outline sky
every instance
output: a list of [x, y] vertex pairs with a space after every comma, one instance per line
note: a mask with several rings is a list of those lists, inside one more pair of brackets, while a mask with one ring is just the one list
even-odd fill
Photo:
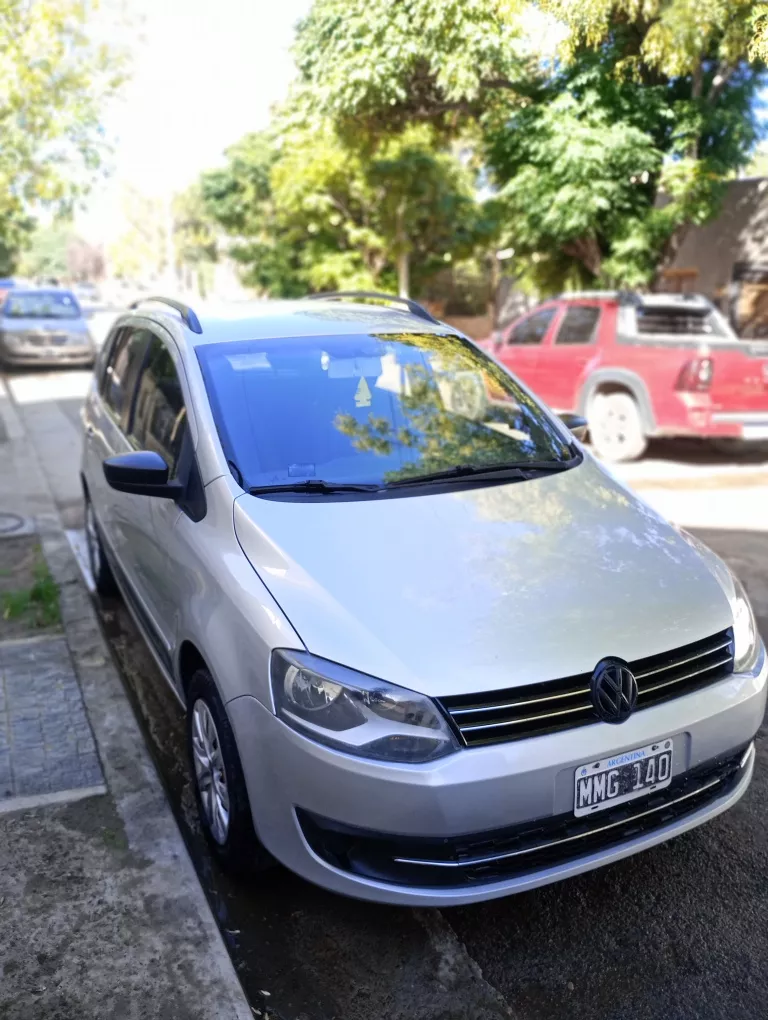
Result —
[[132, 27], [127, 30], [105, 11], [106, 35], [121, 44], [128, 42], [133, 55], [132, 76], [121, 95], [104, 114], [104, 127], [113, 147], [110, 178], [98, 186], [76, 218], [80, 231], [94, 240], [107, 240], [121, 230], [120, 194], [126, 182], [144, 193], [161, 196], [185, 188], [204, 170], [221, 162], [224, 149], [247, 132], [267, 126], [271, 106], [285, 95], [294, 71], [290, 51], [296, 22], [309, 10], [310, 0], [124, 0]]

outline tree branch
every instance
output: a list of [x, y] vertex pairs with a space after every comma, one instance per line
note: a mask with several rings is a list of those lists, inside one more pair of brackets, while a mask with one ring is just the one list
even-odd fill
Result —
[[737, 65], [730, 65], [725, 62], [721, 62], [714, 77], [712, 86], [707, 97], [708, 101], [712, 103], [716, 102], [737, 69]]
[[596, 238], [588, 236], [584, 236], [575, 239], [563, 245], [562, 249], [564, 253], [577, 259], [595, 276], [599, 275], [602, 264], [602, 254]]

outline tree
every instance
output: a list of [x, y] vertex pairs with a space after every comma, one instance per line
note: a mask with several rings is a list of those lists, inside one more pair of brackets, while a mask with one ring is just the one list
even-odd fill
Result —
[[407, 293], [412, 282], [417, 289], [451, 259], [469, 254], [494, 228], [474, 201], [472, 172], [451, 152], [437, 147], [430, 127], [414, 125], [396, 137], [388, 137], [367, 154], [348, 147], [326, 123], [314, 131], [290, 129], [278, 141], [263, 135], [249, 136], [228, 152], [228, 167], [203, 175], [202, 190], [208, 211], [234, 238], [230, 252], [246, 269], [245, 281], [273, 295], [293, 296], [310, 290], [392, 288], [396, 276], [401, 293]]
[[163, 201], [157, 197], [144, 194], [130, 185], [123, 185], [120, 198], [121, 210], [126, 226], [124, 230], [110, 246], [109, 257], [113, 274], [124, 279], [134, 281], [157, 278], [166, 267], [167, 214]]
[[200, 182], [196, 182], [183, 192], [175, 196], [172, 205], [174, 245], [177, 266], [187, 286], [192, 285], [202, 296], [206, 296], [210, 288], [213, 268], [218, 256], [215, 226], [206, 208]]
[[23, 276], [47, 279], [68, 279], [76, 281], [99, 280], [104, 274], [104, 256], [100, 247], [92, 244], [74, 233], [71, 223], [59, 221], [38, 229], [33, 233], [28, 247], [21, 257], [20, 268]]
[[271, 135], [265, 132], [249, 134], [228, 149], [226, 166], [203, 173], [200, 182], [201, 195], [206, 212], [218, 226], [229, 235], [228, 253], [242, 268], [243, 282], [269, 295], [286, 297], [299, 296], [307, 290], [302, 275], [301, 233], [297, 233], [278, 216], [272, 192], [271, 173], [278, 157], [278, 150]]
[[[502, 244], [515, 248], [517, 267], [542, 290], [602, 282], [636, 286], [647, 284], [673, 259], [688, 226], [715, 215], [723, 182], [746, 162], [759, 132], [754, 115], [754, 98], [764, 82], [763, 66], [749, 57], [759, 25], [768, 25], [768, 5], [739, 0], [541, 0], [540, 5], [567, 30], [559, 59], [534, 59], [526, 33], [526, 8], [519, 3], [484, 0], [436, 5], [424, 0], [316, 0], [308, 18], [300, 25], [296, 50], [305, 105], [331, 117], [341, 132], [356, 131], [362, 143], [427, 118], [445, 134], [468, 137], [496, 189], [504, 230]], [[457, 33], [466, 35], [466, 45], [457, 45]]]
[[[765, 82], [764, 65], [751, 60], [753, 26], [759, 5], [750, 0], [651, 0], [639, 5], [634, 0], [543, 0], [544, 6], [567, 24], [570, 31], [565, 46], [564, 87], [588, 109], [600, 102], [611, 125], [623, 121], [641, 129], [660, 158], [641, 175], [646, 201], [640, 208], [628, 209], [624, 222], [600, 238], [606, 276], [622, 283], [648, 282], [673, 259], [690, 225], [710, 219], [717, 211], [725, 180], [746, 164], [760, 132], [755, 116], [755, 96]], [[599, 226], [592, 237], [600, 237]]]
[[125, 76], [125, 59], [121, 51], [94, 40], [87, 29], [96, 4], [78, 0], [0, 0], [0, 262], [5, 251], [1, 273], [11, 270], [34, 224], [29, 211], [38, 201], [66, 209], [86, 190], [101, 166], [105, 145], [99, 119], [104, 103], [115, 93]]
[[331, 118], [344, 135], [359, 141], [360, 135], [397, 132], [410, 123], [425, 121], [453, 132], [469, 118], [476, 118], [498, 94], [529, 87], [533, 66], [530, 57], [518, 44], [521, 34], [517, 16], [523, 0], [384, 0], [316, 0], [307, 16], [298, 26], [295, 55], [300, 75], [300, 94], [311, 111]]

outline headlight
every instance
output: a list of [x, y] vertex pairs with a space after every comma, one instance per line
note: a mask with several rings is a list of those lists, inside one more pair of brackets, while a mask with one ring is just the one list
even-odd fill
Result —
[[734, 672], [748, 672], [755, 664], [760, 644], [753, 612], [747, 595], [740, 581], [733, 574], [734, 594], [729, 597], [733, 614], [734, 649]]
[[320, 742], [355, 755], [389, 761], [415, 763], [429, 761], [456, 750], [458, 745], [447, 722], [429, 698], [302, 652], [277, 650], [272, 653], [271, 675], [274, 700], [278, 715], [286, 724]]

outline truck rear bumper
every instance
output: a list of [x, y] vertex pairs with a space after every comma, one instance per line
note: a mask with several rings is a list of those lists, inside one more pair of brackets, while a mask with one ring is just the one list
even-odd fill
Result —
[[[744, 440], [768, 440], [768, 410], [755, 412], [716, 412], [712, 414], [712, 423], [717, 429], [717, 435], [733, 435]], [[726, 427], [729, 431], [725, 434], [719, 430]]]
[[723, 438], [742, 440], [768, 440], [768, 406], [760, 410], [740, 410], [728, 411], [717, 409], [708, 394], [677, 393], [674, 407], [667, 407], [667, 414], [657, 413], [655, 435], [666, 436], [691, 436], [705, 438]]

